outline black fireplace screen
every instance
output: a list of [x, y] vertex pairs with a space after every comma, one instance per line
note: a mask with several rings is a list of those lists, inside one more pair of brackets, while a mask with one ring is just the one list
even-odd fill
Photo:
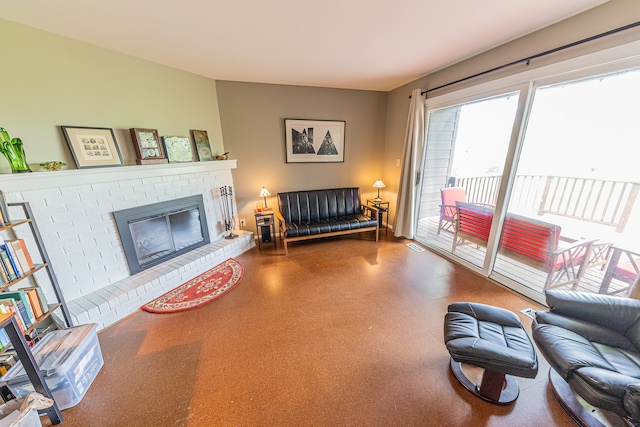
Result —
[[210, 242], [202, 197], [200, 195], [113, 212], [121, 239], [131, 274], [133, 274], [187, 252]]

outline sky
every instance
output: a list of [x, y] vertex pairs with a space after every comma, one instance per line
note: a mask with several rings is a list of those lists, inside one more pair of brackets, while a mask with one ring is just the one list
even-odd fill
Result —
[[[525, 136], [522, 153], [518, 166], [518, 175], [553, 175], [610, 180], [640, 182], [640, 169], [637, 164], [640, 157], [640, 115], [637, 110], [640, 97], [640, 69], [628, 72], [620, 73], [537, 89]], [[472, 103], [462, 106], [451, 174], [460, 177], [502, 174], [517, 104], [517, 92], [508, 95]]]

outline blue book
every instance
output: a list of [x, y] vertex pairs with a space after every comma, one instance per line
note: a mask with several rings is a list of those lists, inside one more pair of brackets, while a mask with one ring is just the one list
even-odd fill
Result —
[[30, 328], [33, 324], [30, 320], [25, 307], [24, 303], [20, 300], [16, 300], [16, 305], [18, 309], [20, 315], [26, 328]]
[[7, 333], [3, 327], [1, 330], [0, 328], [0, 345], [2, 349], [9, 347], [10, 343], [10, 339]]
[[13, 269], [10, 262], [9, 257], [5, 249], [2, 249], [2, 247], [0, 244], [0, 259], [3, 263], [2, 266], [7, 274], [8, 282], [15, 280], [17, 277], [14, 270]]
[[20, 269], [18, 261], [12, 247], [8, 244], [7, 243], [3, 243], [0, 247], [1, 248], [5, 250], [8, 256], [10, 262], [15, 272], [17, 277], [22, 277], [23, 275], [22, 270]]

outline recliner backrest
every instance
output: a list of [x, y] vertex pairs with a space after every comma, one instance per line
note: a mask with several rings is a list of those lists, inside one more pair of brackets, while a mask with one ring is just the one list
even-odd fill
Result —
[[552, 312], [593, 323], [617, 332], [625, 336], [640, 351], [640, 300], [628, 298], [581, 292], [554, 290], [547, 290], [546, 295], [546, 302]]
[[300, 191], [281, 193], [277, 194], [280, 214], [282, 214], [286, 222], [301, 223], [306, 223], [343, 218], [347, 216], [362, 214], [359, 187], [346, 188], [319, 190]]

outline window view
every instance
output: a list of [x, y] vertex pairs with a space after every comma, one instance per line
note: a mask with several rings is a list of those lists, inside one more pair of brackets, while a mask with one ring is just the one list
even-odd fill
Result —
[[[494, 206], [512, 130], [519, 94], [515, 92], [500, 96], [431, 111], [429, 115], [426, 153], [424, 166], [418, 229], [416, 233], [416, 240], [452, 253], [478, 266], [483, 266]], [[469, 218], [466, 214], [468, 208], [480, 210], [477, 218]]]
[[494, 271], [536, 291], [557, 287], [597, 293], [625, 294], [638, 274], [640, 263], [640, 208], [636, 207], [640, 185], [640, 171], [637, 165], [640, 128], [637, 124], [637, 94], [640, 90], [640, 69], [627, 71], [544, 87], [536, 90], [497, 255]]

